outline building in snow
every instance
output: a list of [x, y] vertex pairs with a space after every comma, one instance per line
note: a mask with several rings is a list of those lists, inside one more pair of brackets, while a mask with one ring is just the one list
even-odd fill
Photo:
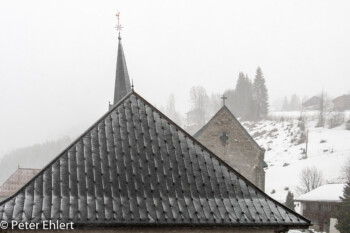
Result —
[[40, 171], [40, 169], [24, 168], [19, 168], [18, 166], [18, 169], [0, 186], [0, 201], [1, 201], [12, 195], [17, 191]]
[[311, 220], [313, 225], [312, 228], [318, 231], [330, 233], [330, 229], [334, 229], [334, 225], [336, 221], [334, 221], [334, 212], [340, 202], [340, 197], [343, 196], [343, 191], [345, 184], [328, 184], [319, 187], [309, 192], [298, 197], [295, 201], [302, 203], [300, 209], [302, 215], [306, 217]]
[[334, 110], [339, 111], [350, 110], [350, 95], [343, 95], [341, 96], [340, 96], [332, 100], [333, 104], [333, 106]]
[[[12, 221], [23, 223], [44, 223], [49, 220], [63, 224], [73, 222], [75, 228], [79, 228], [86, 232], [256, 232], [270, 233], [275, 232], [286, 232], [290, 229], [299, 228], [308, 228], [310, 221], [287, 208], [267, 195], [234, 169], [159, 111], [131, 88], [129, 93], [114, 102], [109, 111], [79, 137], [16, 193], [0, 203], [0, 221], [8, 221], [10, 229]], [[126, 69], [122, 48], [119, 46], [117, 75], [124, 74], [120, 78], [127, 82], [129, 78]], [[23, 232], [16, 228], [13, 232]], [[124, 69], [123, 73], [118, 69]]]
[[321, 102], [322, 101], [321, 97], [315, 96], [314, 96], [302, 103], [303, 108], [311, 110], [318, 110], [320, 108]]
[[261, 148], [240, 123], [230, 110], [224, 105], [198, 132], [194, 134], [195, 138], [241, 174], [262, 190], [264, 190], [265, 184], [265, 173], [264, 169], [267, 165], [264, 161], [264, 156], [265, 150]]

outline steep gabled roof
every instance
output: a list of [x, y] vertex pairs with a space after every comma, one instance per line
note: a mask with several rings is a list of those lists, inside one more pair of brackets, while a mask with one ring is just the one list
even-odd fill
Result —
[[9, 196], [13, 194], [18, 190], [32, 178], [38, 173], [39, 173], [40, 169], [24, 168], [18, 168], [0, 187], [0, 196]]
[[39, 173], [14, 195], [0, 204], [0, 220], [15, 220], [21, 222], [39, 222], [49, 219], [63, 222], [72, 221], [77, 225], [100, 226], [162, 226], [166, 225], [189, 226], [230, 226], [234, 227], [253, 226], [280, 226], [305, 228], [309, 226], [309, 221], [270, 198], [197, 141], [136, 93], [132, 92], [125, 97]]
[[214, 119], [218, 117], [222, 111], [224, 111], [228, 112], [231, 117], [232, 120], [235, 121], [235, 122], [246, 136], [254, 143], [259, 150], [264, 151], [265, 151], [261, 146], [257, 144], [257, 143], [248, 132], [244, 127], [238, 120], [234, 115], [227, 107], [228, 106], [224, 105], [206, 124], [193, 135], [195, 137], [193, 138], [198, 138], [208, 126], [209, 125], [214, 121]]

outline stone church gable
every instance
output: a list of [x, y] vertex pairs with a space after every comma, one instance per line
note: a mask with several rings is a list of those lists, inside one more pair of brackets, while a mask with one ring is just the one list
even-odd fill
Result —
[[214, 153], [247, 178], [261, 189], [264, 190], [265, 177], [265, 173], [263, 169], [264, 160], [264, 151], [249, 134], [236, 118], [226, 106], [224, 106], [212, 117], [207, 124], [193, 136]]

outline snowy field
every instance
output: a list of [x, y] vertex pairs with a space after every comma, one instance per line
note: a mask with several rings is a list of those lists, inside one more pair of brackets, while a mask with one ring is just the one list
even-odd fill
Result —
[[257, 123], [245, 122], [243, 124], [258, 143], [266, 150], [265, 155], [265, 160], [269, 166], [266, 170], [266, 193], [281, 202], [285, 201], [288, 190], [292, 191], [296, 198], [299, 194], [297, 188], [301, 171], [307, 167], [315, 167], [323, 172], [325, 183], [337, 183], [341, 182], [341, 172], [343, 165], [347, 159], [350, 159], [350, 130], [346, 130], [344, 124], [333, 129], [323, 128], [315, 128], [316, 122], [312, 116], [316, 113], [308, 113], [309, 117], [305, 124], [306, 128], [309, 132], [308, 154], [306, 158], [305, 151], [306, 143], [301, 140], [302, 135], [302, 131], [298, 125], [298, 120], [296, 120], [300, 115], [288, 112], [286, 113], [278, 113], [278, 116], [283, 116], [290, 120], [282, 121], [262, 121]]

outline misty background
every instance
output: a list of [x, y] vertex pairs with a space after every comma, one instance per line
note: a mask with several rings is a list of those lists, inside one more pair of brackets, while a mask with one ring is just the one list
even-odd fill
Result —
[[[346, 1], [218, 1], [66, 1], [13, 1], [1, 0], [0, 8], [0, 158], [7, 154], [15, 161], [22, 160], [20, 167], [32, 167], [31, 162], [24, 159], [23, 154], [38, 155], [36, 165], [39, 169], [48, 162], [44, 159], [56, 155], [108, 110], [108, 103], [113, 96], [117, 49], [116, 12], [121, 11], [122, 40], [130, 77], [134, 82], [136, 92], [165, 112], [173, 98], [176, 112], [184, 118], [191, 109], [191, 88], [201, 86], [214, 104], [207, 117], [222, 105], [220, 96], [229, 90], [235, 89], [240, 71], [254, 81], [257, 67], [261, 67], [268, 91], [270, 110], [282, 110], [285, 98], [291, 101], [296, 94], [300, 103], [303, 99], [319, 94], [323, 89], [331, 98], [350, 93], [350, 67], [347, 63], [350, 59], [350, 14], [350, 3]], [[0, 160], [0, 165], [10, 164], [16, 164], [8, 160]], [[7, 177], [0, 173], [1, 181]], [[186, 124], [186, 120], [182, 119], [182, 125]]]

